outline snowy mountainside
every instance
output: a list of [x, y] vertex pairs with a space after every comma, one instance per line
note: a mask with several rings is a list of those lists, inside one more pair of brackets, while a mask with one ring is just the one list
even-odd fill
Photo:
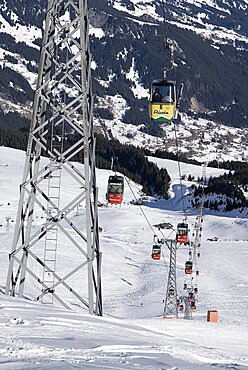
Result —
[[[209, 144], [202, 143], [202, 122], [200, 118], [210, 122], [226, 125], [232, 127], [247, 126], [247, 96], [246, 87], [248, 83], [247, 42], [247, 2], [221, 1], [208, 1], [166, 1], [166, 16], [168, 37], [172, 39], [175, 49], [175, 69], [170, 77], [177, 80], [178, 84], [183, 81], [185, 85], [184, 95], [182, 100], [183, 124], [185, 136], [181, 146], [183, 151], [188, 139], [187, 124], [191, 119], [200, 135], [196, 134], [196, 144], [189, 155], [193, 157], [202, 157], [202, 152], [216, 151], [216, 158], [226, 153], [212, 143], [216, 140], [221, 142], [226, 140], [223, 129], [224, 138], [216, 138], [215, 134], [205, 141]], [[113, 127], [113, 134], [123, 131], [123, 135], [117, 134], [124, 141], [138, 141], [132, 138], [133, 134], [139, 138], [139, 144], [143, 141], [146, 147], [157, 141], [169, 149], [173, 150], [173, 144], [164, 140], [165, 132], [149, 122], [148, 109], [149, 86], [153, 79], [162, 77], [163, 68], [168, 57], [160, 52], [163, 44], [162, 1], [103, 0], [89, 0], [90, 34], [91, 40], [93, 87], [95, 95], [95, 125]], [[0, 80], [0, 127], [20, 129], [26, 133], [29, 125], [32, 109], [32, 102], [37, 76], [37, 65], [39, 58], [39, 48], [41, 44], [42, 30], [47, 1], [5, 0], [0, 6]], [[233, 146], [231, 158], [240, 157], [240, 150], [236, 153], [236, 143], [229, 134], [228, 147]]]
[[[102, 277], [104, 317], [96, 317], [88, 315], [83, 308], [74, 306], [72, 311], [60, 309], [57, 305], [53, 308], [25, 299], [6, 297], [3, 293], [6, 280], [6, 273], [18, 202], [19, 185], [22, 175], [25, 153], [13, 149], [0, 147], [0, 288], [0, 323], [1, 327], [0, 348], [0, 360], [2, 369], [34, 369], [65, 370], [77, 368], [94, 369], [149, 369], [208, 370], [227, 369], [246, 370], [248, 366], [247, 346], [248, 332], [247, 306], [248, 302], [247, 249], [247, 219], [238, 217], [234, 213], [224, 217], [209, 213], [204, 215], [201, 256], [199, 264], [200, 272], [197, 282], [198, 289], [197, 308], [192, 321], [184, 320], [181, 313], [179, 320], [162, 319], [169, 264], [169, 252], [163, 248], [163, 257], [159, 262], [150, 258], [153, 234], [139, 208], [129, 203], [134, 197], [127, 183], [138, 196], [140, 186], [126, 180], [124, 202], [121, 207], [99, 207], [99, 224], [103, 230], [99, 237], [103, 259]], [[180, 192], [174, 191], [179, 185], [177, 162], [152, 158], [161, 166], [166, 166], [171, 178], [171, 199], [167, 201], [155, 201], [149, 198], [142, 207], [152, 226], [162, 221], [172, 223], [174, 227], [183, 218]], [[181, 246], [177, 254], [177, 268], [178, 290], [182, 290], [184, 278], [184, 264], [187, 257], [187, 247]], [[97, 170], [97, 183], [99, 187], [99, 200], [104, 203], [107, 179], [110, 171]], [[219, 314], [219, 323], [206, 322], [206, 312], [210, 309], [217, 309]], [[202, 167], [183, 164], [182, 170], [201, 177]], [[66, 243], [61, 240], [60, 251], [66, 265], [71, 261]], [[71, 191], [69, 179], [65, 179], [61, 192], [63, 199]], [[216, 176], [224, 172], [222, 169], [207, 168], [207, 176]], [[196, 212], [192, 210], [188, 217], [191, 230], [195, 221]], [[73, 214], [69, 217], [77, 217], [79, 223], [83, 221], [83, 209], [79, 208], [79, 215]], [[188, 192], [192, 183], [188, 181], [183, 181], [184, 191]], [[30, 285], [27, 295], [33, 299], [35, 287]], [[207, 241], [208, 237], [219, 237], [217, 242]], [[35, 224], [42, 223], [41, 219], [35, 217]], [[5, 219], [10, 215], [10, 223]]]
[[[231, 1], [209, 0], [205, 1], [201, 0], [188, 0], [174, 1], [168, 0], [164, 2], [167, 15], [169, 20], [174, 22], [181, 27], [186, 27], [200, 33], [208, 38], [212, 38], [217, 44], [224, 40], [231, 40], [236, 41], [240, 40], [247, 41], [248, 32], [246, 19], [248, 6], [247, 1]], [[156, 20], [157, 20], [162, 16], [161, 5], [158, 1], [132, 0], [126, 1], [116, 0], [112, 2], [114, 8], [125, 11], [134, 16], [144, 17], [144, 19], [148, 16]]]
[[[229, 127], [222, 124], [217, 124], [212, 121], [204, 119], [193, 119], [185, 114], [181, 114], [181, 124], [176, 125], [176, 134], [179, 151], [185, 154], [188, 158], [195, 159], [201, 162], [206, 162], [216, 160], [220, 162], [229, 160], [240, 161], [246, 161], [248, 157], [248, 143], [247, 139], [248, 129], [244, 128]], [[117, 114], [114, 121], [102, 120], [107, 128], [111, 130], [112, 134], [123, 144], [130, 144], [145, 148], [149, 148], [152, 152], [158, 149], [162, 151], [167, 150], [175, 154], [177, 150], [175, 136], [175, 125], [170, 125], [165, 127], [163, 137], [157, 137], [144, 133], [138, 129], [143, 126], [136, 126], [131, 124], [127, 125], [123, 124]]]

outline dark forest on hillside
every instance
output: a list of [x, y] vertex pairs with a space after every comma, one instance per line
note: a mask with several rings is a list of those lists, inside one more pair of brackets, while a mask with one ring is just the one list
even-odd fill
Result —
[[[103, 135], [97, 135], [96, 146], [96, 164], [98, 168], [106, 169], [110, 169], [112, 157], [114, 157], [114, 170], [119, 171], [134, 181], [142, 184], [144, 192], [149, 195], [155, 195], [155, 194], [164, 198], [168, 198], [168, 193], [170, 178], [166, 170], [167, 169], [160, 169], [154, 164], [148, 161], [143, 150], [130, 145], [122, 145], [119, 141], [115, 140], [108, 141]], [[22, 131], [2, 125], [0, 120], [0, 145], [3, 146], [26, 150], [28, 135], [28, 129], [23, 129]], [[70, 135], [67, 139], [65, 147], [73, 144], [77, 139], [77, 137]], [[72, 159], [76, 161], [82, 162], [83, 158], [83, 154], [82, 152], [75, 158]]]

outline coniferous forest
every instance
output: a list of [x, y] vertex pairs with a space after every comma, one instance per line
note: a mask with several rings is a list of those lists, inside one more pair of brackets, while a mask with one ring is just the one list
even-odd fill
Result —
[[[117, 140], [111, 140], [110, 142], [102, 135], [97, 134], [96, 144], [96, 164], [98, 168], [107, 169], [111, 168], [112, 156], [114, 159], [114, 170], [119, 171], [134, 181], [143, 185], [143, 191], [149, 195], [155, 195], [155, 194], [164, 198], [168, 198], [168, 193], [170, 178], [166, 169], [160, 169], [153, 163], [149, 162], [145, 155], [144, 150], [130, 145], [123, 145]], [[28, 128], [23, 128], [20, 130], [14, 128], [10, 128], [0, 123], [0, 145], [23, 150], [26, 150], [28, 135]], [[71, 145], [77, 140], [76, 136], [70, 135], [67, 138], [66, 145]], [[83, 158], [82, 153], [75, 158], [72, 158], [76, 161], [82, 162]]]

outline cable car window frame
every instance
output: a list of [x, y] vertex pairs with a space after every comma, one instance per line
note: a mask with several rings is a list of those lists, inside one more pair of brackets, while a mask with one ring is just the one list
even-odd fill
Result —
[[[171, 81], [165, 81], [161, 80], [163, 81], [154, 81], [151, 86], [151, 103], [171, 104], [172, 105], [175, 103], [176, 99], [176, 92], [175, 83]], [[158, 102], [158, 100], [154, 100], [154, 94], [156, 89], [159, 89], [159, 92], [161, 96], [161, 98]], [[165, 98], [168, 97], [169, 97], [169, 101]]]
[[[108, 187], [108, 194], [119, 195], [123, 194], [123, 188], [122, 184], [112, 183], [110, 183]], [[116, 188], [116, 189], [114, 188], [115, 186]]]
[[[110, 176], [108, 180], [108, 184], [107, 193], [110, 195], [122, 195], [124, 192], [124, 178], [121, 176]], [[116, 189], [113, 188], [116, 187]]]

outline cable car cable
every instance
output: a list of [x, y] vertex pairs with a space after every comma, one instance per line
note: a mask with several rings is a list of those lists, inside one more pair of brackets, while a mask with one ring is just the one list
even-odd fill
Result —
[[166, 20], [166, 11], [168, 14], [168, 11], [165, 5], [165, 0], [162, 0], [162, 7], [163, 17], [164, 35], [164, 52], [165, 50], [165, 53], [168, 48], [170, 52], [170, 65], [166, 68], [164, 68], [164, 78], [166, 79], [167, 72], [172, 70], [174, 68], [173, 55], [173, 51], [172, 44], [169, 42], [168, 37], [168, 23]]
[[[153, 233], [153, 235], [157, 234], [155, 233], [153, 228], [146, 215], [144, 211], [141, 207], [142, 206], [138, 205], [143, 215], [147, 222]], [[132, 188], [129, 182], [129, 178], [128, 180], [126, 176], [124, 176], [125, 179], [130, 189], [132, 194], [137, 202], [137, 200], [138, 200], [135, 194], [134, 193]]]
[[179, 149], [177, 136], [176, 129], [176, 124], [174, 123], [175, 140], [177, 156], [178, 170], [180, 183], [180, 187], [181, 191], [182, 201], [184, 216], [185, 222], [187, 219], [187, 211], [185, 206], [185, 202], [184, 200], [185, 196], [183, 192], [182, 176], [181, 167], [179, 159]]
[[[152, 231], [153, 235], [156, 235], [155, 231], [149, 220], [144, 211], [141, 207], [142, 206], [138, 205], [141, 211], [141, 212], [150, 228]], [[130, 189], [133, 196], [136, 201], [138, 200], [130, 184], [130, 182], [128, 178], [124, 175], [124, 179], [125, 179], [127, 184]], [[118, 164], [118, 157], [116, 156], [114, 151], [111, 145], [110, 140], [109, 141], [109, 147], [113, 155], [117, 162]], [[110, 138], [106, 128], [104, 126], [103, 130], [104, 130], [107, 137]], [[163, 233], [160, 231], [163, 236], [164, 237]]]

